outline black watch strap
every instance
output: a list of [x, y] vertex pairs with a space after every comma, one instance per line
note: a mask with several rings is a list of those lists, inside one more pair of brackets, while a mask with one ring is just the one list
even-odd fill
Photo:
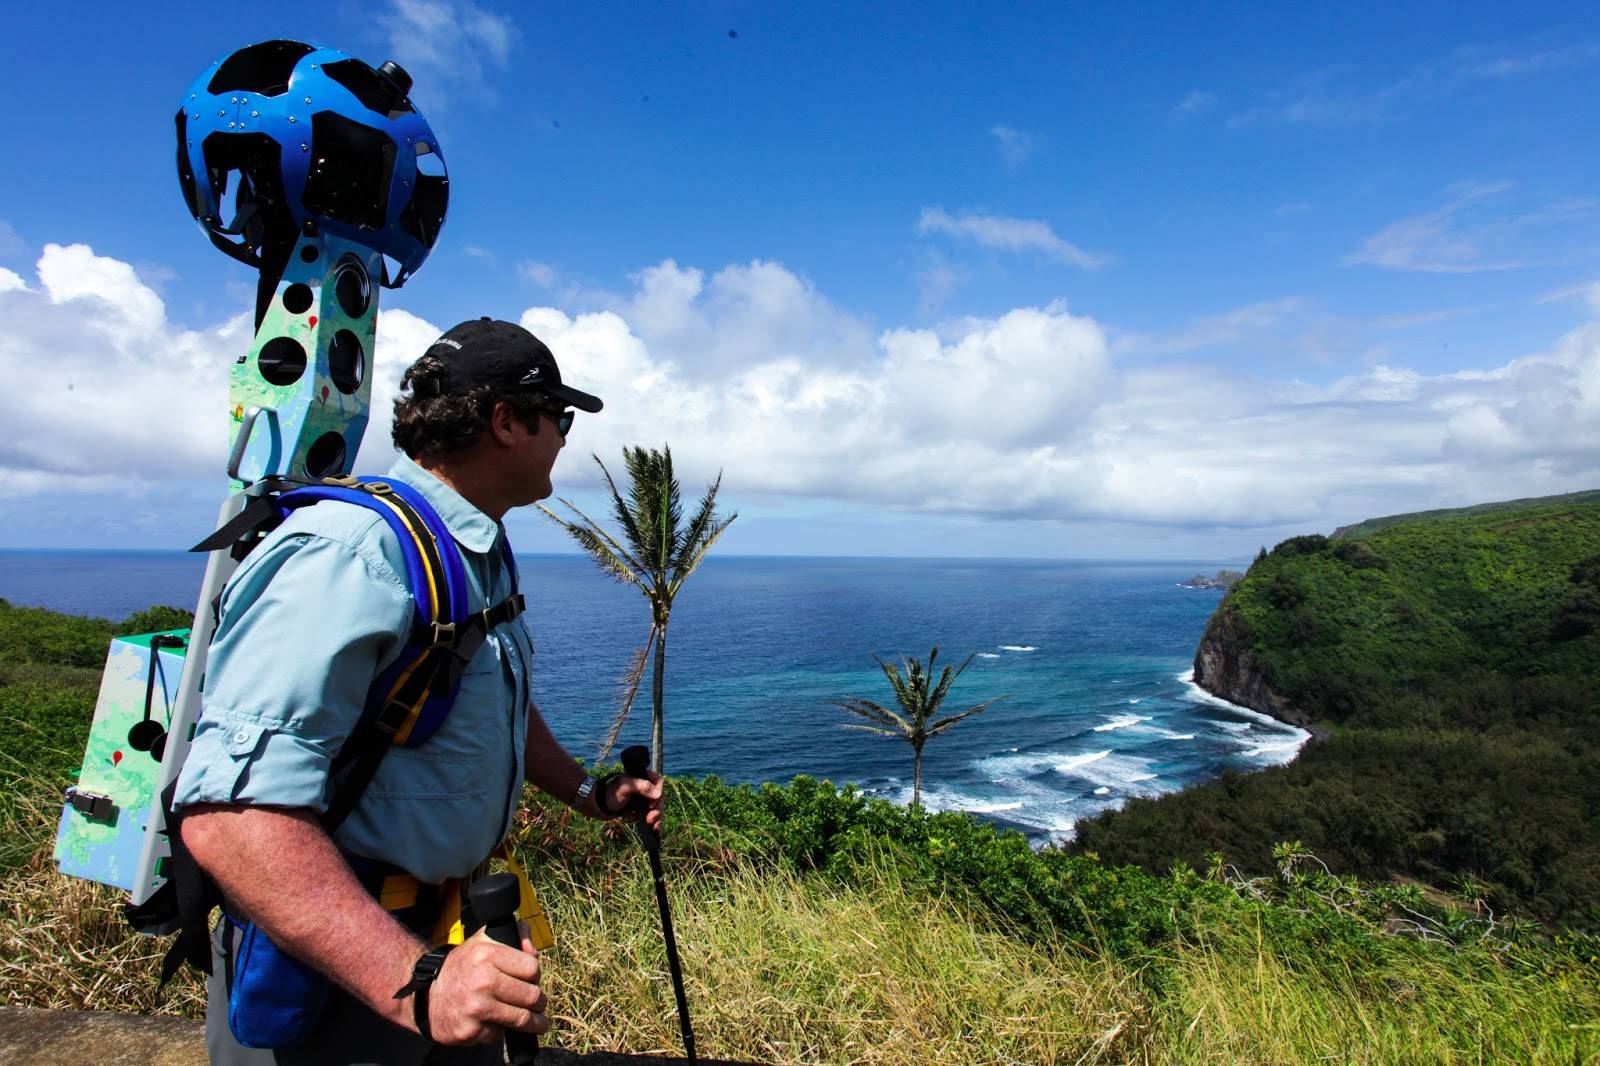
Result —
[[598, 810], [609, 818], [616, 818], [624, 815], [629, 811], [626, 805], [620, 808], [613, 808], [608, 804], [609, 789], [613, 782], [621, 777], [621, 773], [614, 773], [602, 777], [597, 783], [593, 793], [593, 799]]
[[413, 1017], [420, 1035], [426, 1040], [433, 1041], [429, 1019], [429, 994], [431, 985], [441, 971], [445, 958], [455, 945], [447, 944], [441, 947], [431, 949], [422, 955], [414, 966], [411, 980], [396, 992], [393, 999], [402, 999], [408, 994], [413, 995]]

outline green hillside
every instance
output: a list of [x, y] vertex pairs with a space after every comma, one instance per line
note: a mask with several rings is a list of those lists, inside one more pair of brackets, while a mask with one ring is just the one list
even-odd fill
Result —
[[1080, 827], [1079, 842], [1111, 860], [1164, 870], [1177, 857], [1194, 861], [1215, 850], [1247, 870], [1270, 869], [1272, 841], [1299, 838], [1336, 868], [1371, 877], [1412, 876], [1443, 887], [1470, 883], [1490, 905], [1532, 913], [1549, 920], [1600, 924], [1600, 494], [1591, 493], [1364, 523], [1337, 539], [1294, 537], [1260, 557], [1218, 608], [1204, 640], [1249, 652], [1266, 683], [1332, 735], [1309, 746], [1295, 764], [1131, 805]]
[[1447, 517], [1463, 517], [1562, 505], [1569, 506], [1600, 501], [1600, 490], [1589, 490], [1562, 495], [1493, 502], [1457, 508], [1405, 513], [1367, 520], [1358, 524], [1337, 529], [1332, 535], [1333, 539], [1359, 539], [1382, 529], [1401, 524]]

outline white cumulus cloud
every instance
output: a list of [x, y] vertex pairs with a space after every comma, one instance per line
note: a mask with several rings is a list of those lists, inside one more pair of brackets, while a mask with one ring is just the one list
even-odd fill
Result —
[[[1328, 528], [1356, 517], [1572, 490], [1600, 485], [1600, 323], [1582, 326], [1545, 351], [1483, 370], [1428, 375], [1394, 360], [1326, 384], [1240, 376], [1203, 359], [1168, 365], [1123, 362], [1100, 324], [1059, 304], [947, 321], [934, 328], [871, 328], [780, 264], [759, 261], [708, 273], [669, 260], [635, 274], [631, 291], [600, 311], [531, 306], [520, 319], [556, 351], [566, 380], [605, 398], [602, 414], [580, 416], [556, 476], [562, 491], [594, 487], [591, 450], [610, 460], [624, 445], [670, 443], [690, 485], [724, 469], [726, 496], [838, 501], [873, 510], [1193, 528]], [[31, 279], [0, 279], [0, 373], [23, 386], [0, 393], [0, 495], [127, 493], [131, 484], [155, 491], [174, 479], [221, 478], [227, 368], [251, 341], [247, 314], [202, 330], [179, 329], [133, 267], [80, 246], [47, 245]], [[438, 326], [399, 307], [380, 313], [371, 425], [360, 470], [387, 466], [389, 413], [401, 370], [438, 335]], [[1226, 346], [1234, 332], [1296, 312], [1290, 302], [1199, 322], [1191, 341]]]
[[491, 75], [504, 69], [522, 35], [511, 17], [493, 13], [467, 0], [390, 0], [385, 9], [374, 16], [387, 41], [388, 57], [400, 63], [414, 79], [418, 96], [425, 108], [447, 100], [457, 90], [487, 95]]

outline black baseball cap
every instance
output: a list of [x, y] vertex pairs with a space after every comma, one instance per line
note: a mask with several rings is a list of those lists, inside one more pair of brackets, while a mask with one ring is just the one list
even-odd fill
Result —
[[549, 348], [529, 331], [513, 323], [484, 317], [459, 324], [442, 335], [423, 354], [436, 357], [447, 366], [447, 376], [443, 381], [433, 378], [412, 381], [413, 390], [423, 395], [461, 394], [485, 385], [498, 393], [539, 393], [562, 405], [596, 414], [604, 406], [599, 398], [561, 383], [559, 368]]

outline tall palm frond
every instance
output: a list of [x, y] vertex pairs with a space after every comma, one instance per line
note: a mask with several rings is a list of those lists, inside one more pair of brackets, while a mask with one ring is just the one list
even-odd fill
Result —
[[597, 753], [595, 762], [603, 762], [614, 748], [630, 714], [638, 693], [657, 633], [656, 627], [652, 625], [645, 642], [635, 653], [619, 684], [619, 707], [605, 739]]
[[557, 515], [542, 504], [538, 505], [542, 512], [565, 529], [609, 576], [620, 582], [644, 588], [645, 583], [641, 576], [644, 568], [636, 559], [601, 527], [567, 499], [561, 497], [560, 502], [577, 515], [580, 521], [574, 522]]

